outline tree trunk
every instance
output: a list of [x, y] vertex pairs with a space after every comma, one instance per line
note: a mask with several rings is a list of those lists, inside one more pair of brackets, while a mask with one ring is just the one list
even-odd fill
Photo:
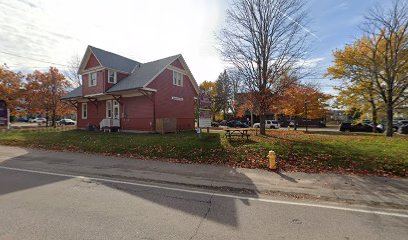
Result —
[[52, 125], [55, 129], [56, 125], [56, 112], [55, 108], [52, 112]]
[[50, 111], [46, 110], [46, 127], [50, 126], [49, 125], [48, 122], [49, 116], [49, 112]]
[[377, 109], [375, 105], [375, 103], [371, 103], [372, 107], [372, 118], [373, 126], [373, 130], [374, 134], [376, 132], [377, 120]]
[[261, 113], [260, 116], [260, 135], [266, 135], [265, 126], [265, 122], [266, 118], [264, 113]]
[[386, 135], [388, 137], [392, 137], [393, 135], [393, 106], [391, 102], [387, 102], [386, 107], [387, 120]]
[[254, 112], [250, 111], [251, 118], [250, 122], [251, 120], [251, 128], [254, 124], [253, 119], [253, 113]]

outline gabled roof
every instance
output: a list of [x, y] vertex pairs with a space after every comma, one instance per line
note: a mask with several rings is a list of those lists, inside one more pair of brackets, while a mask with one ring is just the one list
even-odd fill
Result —
[[[150, 62], [144, 63], [144, 64], [124, 57], [89, 45], [80, 65], [78, 73], [82, 73], [91, 53], [96, 57], [100, 64], [104, 67], [113, 69], [129, 73], [130, 75], [120, 81], [106, 91], [109, 93], [140, 88], [144, 88], [169, 66], [169, 65], [179, 58], [186, 71], [197, 94], [199, 91], [197, 83], [194, 78], [184, 59], [181, 54], [176, 55]], [[82, 97], [82, 87], [78, 87], [61, 98], [66, 99]]]
[[121, 56], [117, 54], [100, 49], [89, 45], [82, 60], [81, 64], [79, 68], [79, 72], [85, 68], [86, 62], [89, 58], [90, 54], [93, 53], [96, 58], [102, 66], [107, 68], [114, 69], [120, 71], [129, 73], [133, 70], [136, 65], [141, 64], [141, 63], [131, 59]]
[[109, 89], [108, 88], [107, 92], [112, 92], [125, 90], [146, 87], [144, 86], [148, 83], [156, 76], [165, 68], [174, 61], [181, 56], [180, 54], [158, 60], [146, 63], [140, 65], [135, 68], [133, 73], [124, 79], [120, 81]]
[[80, 86], [76, 88], [62, 97], [61, 99], [68, 99], [73, 98], [82, 97], [82, 86]]

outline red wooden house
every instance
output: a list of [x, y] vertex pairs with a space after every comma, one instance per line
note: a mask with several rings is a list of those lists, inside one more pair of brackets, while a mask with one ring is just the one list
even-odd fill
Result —
[[82, 85], [64, 96], [61, 100], [69, 102], [77, 107], [77, 125], [81, 130], [91, 126], [99, 128], [117, 128], [123, 131], [156, 131], [156, 121], [160, 119], [169, 118], [176, 122], [177, 130], [194, 129], [194, 111], [195, 99], [198, 94], [198, 86], [182, 55], [176, 55], [150, 62], [142, 63], [92, 46], [88, 46], [78, 72], [82, 77]]

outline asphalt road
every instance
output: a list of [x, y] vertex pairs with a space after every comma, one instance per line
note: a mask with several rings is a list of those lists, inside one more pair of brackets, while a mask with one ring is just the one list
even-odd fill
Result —
[[28, 172], [23, 169], [9, 169], [2, 167], [0, 171], [0, 239], [178, 239], [341, 239], [404, 239], [408, 234], [408, 215], [379, 214], [361, 211], [351, 211], [332, 208], [323, 208], [310, 205], [296, 205], [297, 202], [276, 202], [265, 199], [238, 198], [231, 195], [216, 194], [202, 190], [198, 191], [164, 185], [148, 185], [94, 178], [86, 178], [47, 172]]

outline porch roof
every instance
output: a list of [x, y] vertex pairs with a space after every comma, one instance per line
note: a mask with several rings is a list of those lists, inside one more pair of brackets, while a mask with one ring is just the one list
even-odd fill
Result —
[[75, 98], [82, 97], [82, 86], [80, 86], [76, 88], [62, 97], [61, 99], [64, 100]]

